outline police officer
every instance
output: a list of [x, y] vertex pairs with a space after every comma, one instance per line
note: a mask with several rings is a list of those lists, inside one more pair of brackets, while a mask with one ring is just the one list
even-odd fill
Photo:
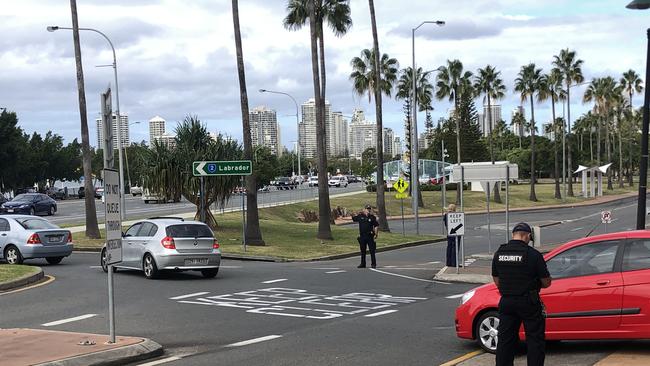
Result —
[[527, 245], [533, 238], [531, 227], [525, 223], [518, 223], [513, 230], [512, 239], [506, 244], [501, 245], [494, 255], [492, 265], [492, 274], [494, 281], [500, 292], [498, 338], [496, 361], [496, 366], [513, 366], [515, 350], [519, 340], [518, 335], [520, 326], [523, 321], [527, 344], [527, 366], [536, 366], [544, 364], [545, 354], [545, 321], [543, 305], [539, 295], [540, 288], [548, 288], [551, 284], [551, 278], [542, 255], [535, 249]]
[[376, 244], [375, 240], [378, 235], [378, 222], [375, 216], [371, 214], [372, 207], [368, 204], [362, 212], [352, 216], [352, 220], [359, 223], [359, 236], [357, 239], [359, 243], [360, 247], [361, 262], [358, 268], [366, 268], [366, 247], [368, 247], [370, 251], [372, 268], [376, 268]]

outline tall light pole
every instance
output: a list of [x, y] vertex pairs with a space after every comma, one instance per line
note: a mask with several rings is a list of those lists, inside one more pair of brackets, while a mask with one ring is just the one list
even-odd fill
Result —
[[[645, 229], [646, 204], [647, 176], [648, 162], [648, 136], [650, 120], [649, 110], [650, 104], [650, 91], [646, 85], [643, 112], [643, 118], [641, 142], [641, 152], [640, 167], [639, 188], [637, 214], [637, 222], [636, 229], [641, 230]], [[632, 9], [642, 10], [650, 8], [650, 0], [634, 0], [625, 7]], [[650, 75], [650, 29], [647, 29], [647, 35], [648, 39], [646, 65], [646, 83]]]
[[[117, 131], [117, 139], [119, 163], [120, 195], [120, 200], [122, 208], [120, 211], [122, 216], [121, 219], [124, 220], [126, 215], [125, 194], [123, 163], [122, 145], [121, 132], [122, 128], [121, 123], [118, 82], [116, 56], [115, 49], [112, 42], [105, 34], [98, 30], [91, 28], [79, 28], [80, 31], [89, 31], [94, 32], [102, 36], [109, 44], [112, 50], [113, 56], [113, 61], [112, 66], [114, 70], [116, 105], [116, 121], [118, 126]], [[52, 32], [59, 30], [73, 30], [73, 28], [68, 27], [48, 26], [47, 31]]]
[[[412, 187], [412, 209], [414, 214], [416, 233], [416, 235], [419, 235], [419, 209], [418, 202], [419, 180], [418, 167], [419, 169], [418, 158], [418, 146], [417, 123], [417, 76], [415, 60], [415, 31], [425, 24], [435, 24], [439, 26], [444, 26], [446, 22], [438, 20], [436, 21], [425, 21], [421, 23], [416, 27], [412, 29], [412, 108], [413, 106], [411, 129], [411, 167]], [[384, 177], [377, 177], [378, 183]]]
[[284, 95], [290, 98], [294, 102], [296, 111], [295, 117], [296, 116], [297, 135], [298, 157], [298, 175], [301, 176], [301, 145], [300, 141], [299, 120], [299, 109], [298, 104], [293, 96], [287, 93], [283, 92], [264, 89], [259, 89], [259, 93], [268, 93]]

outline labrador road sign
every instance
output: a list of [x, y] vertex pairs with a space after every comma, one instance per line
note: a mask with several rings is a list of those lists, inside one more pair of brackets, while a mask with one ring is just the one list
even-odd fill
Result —
[[119, 176], [118, 172], [114, 170], [104, 169], [103, 173], [104, 179], [105, 218], [106, 234], [106, 258], [107, 264], [116, 264], [122, 262], [122, 239], [121, 214], [119, 180]]
[[401, 178], [399, 178], [393, 185], [394, 189], [398, 192], [400, 193], [404, 193], [407, 189], [409, 185], [409, 183], [403, 179]]
[[248, 175], [252, 175], [252, 164], [250, 160], [244, 160], [240, 161], [197, 161], [193, 162], [193, 176], [209, 176]]
[[450, 212], [447, 215], [447, 232], [448, 236], [463, 236], [465, 229], [465, 224], [464, 213]]

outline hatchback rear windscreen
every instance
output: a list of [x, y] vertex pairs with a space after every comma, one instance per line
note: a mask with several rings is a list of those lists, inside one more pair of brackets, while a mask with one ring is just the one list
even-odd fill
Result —
[[166, 228], [166, 232], [167, 236], [174, 238], [187, 238], [210, 237], [214, 237], [211, 231], [206, 225], [188, 224], [181, 224], [177, 225], [171, 225]]

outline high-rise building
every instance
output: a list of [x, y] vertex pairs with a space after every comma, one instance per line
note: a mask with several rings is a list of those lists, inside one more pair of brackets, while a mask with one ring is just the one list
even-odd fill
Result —
[[525, 110], [523, 106], [517, 106], [512, 110], [511, 115], [511, 128], [514, 135], [518, 137], [523, 137], [528, 136], [528, 132], [524, 125], [517, 125], [512, 123], [512, 119], [514, 119], [515, 115], [519, 113], [520, 114], [525, 117]]
[[280, 131], [279, 125], [277, 119], [276, 111], [262, 106], [253, 109], [249, 114], [250, 118], [251, 136], [253, 146], [263, 146], [269, 148], [274, 155], [281, 156], [283, 151], [282, 149]]
[[349, 151], [350, 155], [360, 160], [363, 152], [367, 149], [372, 147], [376, 147], [376, 140], [377, 136], [376, 125], [374, 122], [366, 121], [363, 112], [359, 110], [354, 110], [352, 122], [349, 126], [349, 143], [350, 147]]
[[[122, 147], [126, 147], [130, 145], [129, 126], [128, 119], [128, 115], [122, 114], [120, 116], [120, 121], [121, 143]], [[103, 124], [101, 116], [96, 119], [97, 135], [97, 145], [98, 149], [103, 149], [104, 133]], [[112, 116], [113, 144], [113, 149], [118, 149], [118, 125], [116, 122], [117, 117], [115, 113]]]
[[332, 120], [331, 137], [330, 142], [333, 147], [333, 156], [347, 156], [348, 152], [348, 124], [347, 120], [343, 117], [342, 112], [332, 112]]
[[[306, 102], [302, 104], [302, 120], [299, 126], [299, 139], [302, 151], [301, 155], [305, 158], [313, 158], [318, 155], [317, 146], [317, 134], [315, 108], [315, 99], [311, 98]], [[331, 135], [331, 133], [326, 133], [332, 130], [332, 119], [331, 106], [329, 102], [325, 100], [325, 113], [326, 135]], [[327, 149], [327, 153], [331, 155], [332, 147], [328, 146]], [[329, 145], [330, 139], [326, 136], [326, 141]]]
[[[153, 141], [160, 143], [166, 146], [167, 148], [172, 149], [176, 147], [177, 143], [176, 139], [176, 135], [175, 135], [171, 133], [163, 133], [162, 135], [154, 136]], [[150, 145], [153, 146], [153, 143]]]
[[402, 142], [400, 136], [395, 136], [393, 142], [392, 146], [393, 152], [393, 156], [402, 155], [403, 151], [402, 150]]
[[149, 141], [151, 145], [155, 139], [155, 137], [164, 135], [166, 131], [166, 122], [161, 116], [156, 116], [149, 120]]
[[418, 151], [421, 152], [428, 148], [429, 147], [429, 143], [428, 134], [425, 132], [421, 132], [418, 138]]
[[395, 156], [393, 142], [395, 138], [393, 130], [390, 128], [383, 128], [383, 151], [385, 155], [387, 155], [391, 157]]
[[493, 130], [498, 122], [502, 119], [501, 106], [497, 104], [491, 104], [488, 109], [488, 106], [486, 102], [483, 107], [483, 113], [479, 115], [479, 126], [483, 136], [488, 137], [490, 130], [490, 121], [488, 116], [491, 115], [491, 121]]

